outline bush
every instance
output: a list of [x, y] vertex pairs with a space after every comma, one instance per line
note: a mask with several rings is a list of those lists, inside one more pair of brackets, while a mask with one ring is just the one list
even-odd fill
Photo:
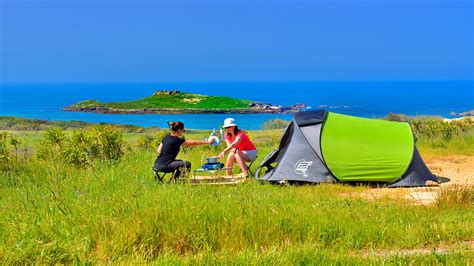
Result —
[[94, 128], [92, 132], [94, 139], [99, 151], [100, 156], [99, 157], [104, 160], [117, 160], [121, 158], [124, 153], [123, 148], [124, 150], [124, 143], [122, 135], [119, 131], [114, 130], [108, 126], [99, 126]]
[[64, 154], [66, 162], [78, 167], [84, 167], [92, 163], [93, 159], [99, 156], [99, 150], [96, 145], [94, 145], [92, 136], [83, 130], [77, 130], [73, 132], [69, 144]]
[[12, 135], [11, 135], [4, 131], [0, 132], [0, 171], [9, 171], [13, 169], [18, 160], [17, 156], [18, 152], [18, 148], [21, 143], [20, 139]]
[[415, 140], [419, 140], [421, 144], [435, 149], [466, 150], [467, 154], [472, 154], [468, 151], [472, 149], [468, 146], [472, 145], [471, 139], [474, 132], [474, 120], [467, 118], [459, 120], [444, 121], [442, 118], [434, 116], [408, 116], [401, 114], [395, 114], [391, 113], [384, 118], [385, 119], [391, 121], [408, 122], [415, 136]]
[[438, 116], [409, 116], [404, 114], [400, 114], [390, 113], [383, 119], [390, 121], [403, 122], [408, 122], [410, 123], [415, 121], [420, 122], [436, 120], [442, 120], [442, 118]]
[[155, 139], [153, 136], [149, 135], [142, 135], [138, 138], [136, 146], [140, 149], [147, 150], [151, 149], [155, 147]]
[[473, 130], [474, 125], [474, 121], [470, 119], [458, 120], [449, 122], [445, 122], [439, 118], [435, 120], [423, 121], [412, 121], [411, 124], [413, 131], [418, 138], [423, 138], [432, 142], [439, 141], [445, 142], [450, 140], [454, 137], [458, 137], [466, 134]]
[[119, 160], [124, 154], [124, 142], [121, 133], [107, 126], [98, 126], [93, 129], [88, 131], [82, 130], [75, 130], [68, 138], [65, 134], [64, 131], [58, 128], [50, 129], [45, 133], [45, 137], [39, 146], [37, 154], [38, 158], [46, 160], [60, 160], [66, 163], [79, 167], [85, 167], [97, 160], [104, 161], [110, 161]]
[[155, 147], [158, 147], [164, 138], [166, 136], [170, 134], [169, 130], [161, 130], [156, 134], [155, 143], [154, 141]]
[[263, 131], [264, 130], [277, 129], [282, 129], [289, 125], [290, 122], [285, 120], [279, 119], [272, 119], [274, 120], [269, 120], [265, 122], [262, 126]]
[[37, 155], [38, 158], [48, 160], [55, 160], [58, 158], [62, 157], [63, 149], [66, 138], [65, 134], [63, 130], [59, 128], [52, 128], [47, 130], [44, 136], [44, 140], [40, 144], [38, 148]]

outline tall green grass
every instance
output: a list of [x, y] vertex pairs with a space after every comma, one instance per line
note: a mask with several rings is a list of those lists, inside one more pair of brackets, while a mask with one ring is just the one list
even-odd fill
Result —
[[[155, 156], [155, 148], [163, 133], [149, 134], [149, 140], [143, 142], [144, 134], [123, 134], [124, 152], [122, 158], [111, 160], [95, 160], [85, 165], [78, 165], [52, 157], [38, 158], [35, 153], [48, 137], [41, 132], [33, 134], [12, 133], [22, 141], [20, 151], [29, 143], [33, 143], [31, 156], [20, 158], [12, 169], [0, 173], [0, 261], [5, 264], [48, 263], [140, 263], [149, 262], [195, 264], [235, 263], [240, 264], [352, 264], [356, 263], [431, 264], [470, 264], [473, 253], [458, 243], [474, 239], [474, 218], [472, 205], [467, 204], [460, 208], [456, 205], [413, 206], [403, 200], [395, 201], [388, 198], [372, 201], [353, 195], [354, 191], [363, 191], [369, 188], [338, 185], [301, 186], [275, 186], [251, 180], [245, 184], [232, 186], [186, 185], [166, 185], [155, 182], [151, 168]], [[248, 134], [255, 142], [260, 153], [259, 160], [278, 145], [280, 130], [267, 131], [252, 131]], [[191, 161], [197, 169], [207, 156], [218, 154], [224, 146], [184, 148], [179, 158]], [[410, 255], [387, 252], [387, 256], [376, 253], [393, 250], [428, 249], [451, 245], [459, 246], [454, 253], [441, 253], [434, 251], [426, 254]], [[192, 132], [187, 137], [191, 139], [204, 139], [209, 132]], [[65, 139], [72, 138], [75, 132], [65, 131]]]

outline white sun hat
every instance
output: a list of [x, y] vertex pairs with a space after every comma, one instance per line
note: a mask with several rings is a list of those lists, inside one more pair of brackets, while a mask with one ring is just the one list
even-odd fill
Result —
[[234, 126], [238, 126], [237, 125], [234, 118], [228, 118], [224, 120], [224, 125], [221, 127], [226, 128]]

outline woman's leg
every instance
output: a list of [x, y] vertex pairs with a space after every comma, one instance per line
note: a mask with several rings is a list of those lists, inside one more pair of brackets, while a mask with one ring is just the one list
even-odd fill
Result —
[[243, 174], [248, 175], [248, 171], [247, 167], [246, 162], [250, 162], [249, 158], [240, 150], [236, 150], [235, 157], [236, 160]]
[[228, 157], [227, 156], [226, 166], [228, 169], [226, 171], [226, 175], [232, 175], [232, 171], [233, 165], [234, 164], [236, 159], [234, 151], [230, 151]]
[[176, 160], [176, 161], [171, 162], [168, 166], [174, 170], [173, 178], [179, 178], [181, 175], [181, 171], [184, 170], [186, 174], [188, 172], [189, 172], [191, 167], [191, 163], [187, 161], [180, 160]]

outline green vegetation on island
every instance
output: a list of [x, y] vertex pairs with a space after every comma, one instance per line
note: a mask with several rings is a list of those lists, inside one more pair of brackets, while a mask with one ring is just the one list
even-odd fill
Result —
[[288, 107], [278, 106], [265, 103], [254, 102], [249, 100], [218, 96], [211, 96], [182, 92], [175, 90], [170, 91], [157, 91], [151, 96], [136, 100], [121, 102], [101, 102], [94, 100], [88, 100], [82, 101], [64, 108], [65, 111], [93, 112], [102, 113], [275, 113], [294, 112], [307, 106], [300, 104]]

